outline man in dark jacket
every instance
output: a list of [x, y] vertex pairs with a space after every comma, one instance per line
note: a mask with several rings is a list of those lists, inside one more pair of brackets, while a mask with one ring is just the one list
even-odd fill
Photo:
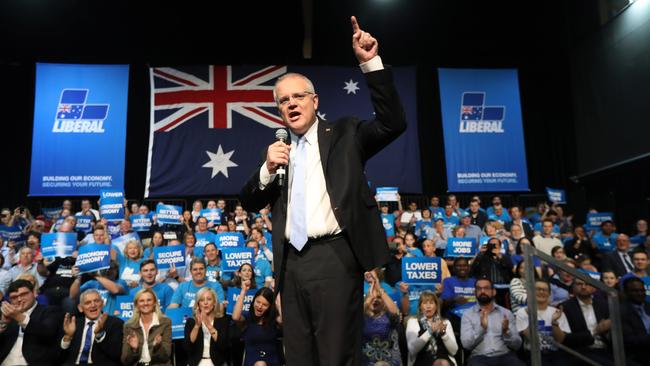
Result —
[[650, 348], [650, 303], [646, 302], [646, 291], [643, 281], [637, 277], [630, 277], [623, 282], [623, 287], [626, 299], [621, 305], [621, 318], [626, 355], [630, 358], [642, 364], [647, 362], [648, 351]]

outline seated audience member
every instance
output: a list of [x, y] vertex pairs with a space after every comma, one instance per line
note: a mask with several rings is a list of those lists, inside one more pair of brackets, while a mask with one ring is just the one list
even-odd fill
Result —
[[630, 239], [632, 246], [636, 247], [640, 245], [643, 246], [648, 236], [648, 224], [646, 220], [641, 219], [636, 222], [636, 232]]
[[270, 262], [263, 256], [259, 256], [259, 245], [257, 241], [253, 240], [249, 240], [246, 244], [246, 248], [252, 248], [254, 251], [253, 255], [254, 259], [254, 271], [256, 279], [256, 283], [258, 283], [260, 287], [269, 287], [273, 279], [273, 274]]
[[460, 217], [459, 212], [455, 209], [453, 205], [449, 203], [446, 203], [444, 213], [437, 218], [443, 218], [445, 228], [450, 228], [454, 226], [459, 225], [460, 221]]
[[404, 240], [406, 245], [406, 249], [408, 253], [408, 256], [417, 257], [422, 257], [424, 256], [420, 248], [416, 247], [416, 239], [415, 235], [411, 233], [407, 233], [405, 236]]
[[484, 226], [488, 219], [487, 214], [481, 209], [480, 205], [480, 201], [478, 199], [474, 199], [470, 202], [469, 211], [471, 224], [477, 226], [483, 230]]
[[610, 219], [606, 221], [602, 222], [600, 226], [601, 230], [592, 236], [592, 240], [597, 247], [599, 252], [604, 254], [611, 253], [615, 248], [615, 244], [617, 241], [618, 234], [615, 232], [616, 228], [614, 224]]
[[[552, 300], [551, 301], [551, 305], [556, 306], [561, 303], [569, 299], [572, 293], [572, 289], [574, 278], [571, 274], [567, 272], [562, 270], [558, 270], [550, 279]], [[572, 260], [566, 260], [564, 264], [572, 268], [577, 268], [576, 262]]]
[[[242, 336], [245, 346], [245, 356], [243, 365], [248, 366], [258, 365], [275, 366], [281, 365], [281, 352], [277, 340], [280, 333], [280, 328], [282, 321], [281, 313], [280, 309], [276, 310], [273, 291], [265, 287], [260, 288], [255, 294], [252, 301], [248, 315], [243, 315], [243, 301], [248, 290], [249, 281], [243, 281], [241, 291], [233, 310], [232, 318], [242, 330]], [[290, 350], [297, 353], [302, 351], [298, 349]]]
[[625, 349], [627, 357], [642, 364], [648, 364], [648, 351], [650, 348], [650, 303], [646, 301], [646, 292], [644, 283], [641, 279], [634, 277], [630, 277], [623, 282], [623, 287], [625, 295], [625, 301], [622, 302], [621, 311], [621, 319]]
[[130, 293], [133, 297], [140, 290], [144, 288], [151, 288], [156, 294], [160, 304], [161, 311], [165, 311], [171, 302], [174, 291], [166, 282], [158, 282], [156, 279], [158, 274], [158, 270], [154, 260], [150, 259], [147, 259], [141, 262], [139, 270], [141, 279], [139, 285], [130, 290]]
[[427, 208], [426, 208], [421, 211], [422, 218], [415, 223], [414, 233], [417, 237], [421, 238], [423, 233], [423, 229], [426, 227], [432, 227], [434, 221], [432, 217], [431, 211]]
[[498, 365], [521, 366], [525, 365], [517, 357], [515, 353], [521, 345], [521, 338], [515, 327], [514, 315], [509, 310], [498, 305], [494, 301], [497, 292], [488, 278], [478, 278], [475, 285], [475, 293], [478, 303], [465, 312], [461, 320], [461, 341], [465, 350], [471, 352], [467, 365], [471, 366], [480, 365]]
[[488, 278], [495, 288], [497, 293], [496, 300], [498, 304], [505, 306], [508, 289], [511, 280], [513, 276], [512, 270], [513, 266], [510, 256], [502, 253], [500, 240], [496, 238], [490, 238], [487, 244], [481, 248], [481, 253], [478, 254], [472, 265], [470, 275], [475, 278]]
[[551, 256], [557, 260], [559, 261], [563, 261], [568, 258], [567, 257], [565, 252], [563, 246], [557, 246], [551, 249]]
[[[476, 279], [469, 276], [469, 263], [467, 258], [459, 257], [454, 260], [453, 268], [454, 270], [454, 275], [443, 280], [442, 285], [442, 292], [441, 299], [443, 302], [443, 310], [452, 321], [456, 316], [450, 313], [451, 310], [463, 305], [476, 302], [474, 286], [475, 286]], [[458, 319], [458, 325], [460, 325], [460, 319]]]
[[37, 280], [34, 275], [28, 272], [24, 272], [15, 279], [26, 280], [30, 282], [34, 285], [34, 290], [37, 294], [36, 298], [37, 304], [45, 306], [50, 305], [48, 299], [45, 295], [39, 293], [40, 291], [39, 289], [40, 287]]
[[[526, 279], [526, 272], [525, 261], [521, 261], [516, 267], [515, 273], [515, 277], [511, 280], [509, 293], [510, 297], [510, 308], [513, 313], [516, 313], [520, 308], [525, 308], [527, 304], [527, 300], [528, 296], [526, 290], [525, 277]], [[537, 279], [537, 272], [533, 272], [535, 273], [535, 279]]]
[[437, 296], [433, 293], [426, 291], [419, 296], [417, 317], [410, 318], [407, 323], [406, 334], [406, 338], [409, 352], [408, 359], [408, 365], [419, 366], [428, 366], [432, 365], [441, 366], [450, 366], [457, 365], [454, 356], [458, 350], [458, 347], [451, 322], [441, 317], [441, 303]]
[[9, 302], [3, 301], [1, 306], [0, 327], [0, 365], [4, 366], [27, 365], [57, 365], [56, 357], [58, 353], [57, 349], [56, 338], [59, 333], [62, 316], [56, 308], [39, 305], [36, 301], [36, 294], [33, 284], [26, 280], [16, 280], [8, 286], [7, 291]]
[[[566, 336], [571, 330], [564, 314], [561, 309], [549, 305], [550, 301], [550, 284], [544, 280], [538, 279], [535, 282], [535, 294], [538, 309], [537, 313], [538, 325], [537, 329], [539, 337], [542, 364], [546, 366], [554, 366], [569, 365], [570, 360], [568, 355], [558, 349], [553, 343], [551, 339], [559, 343], [563, 343]], [[527, 308], [522, 307], [515, 313], [517, 329], [524, 339], [525, 350], [530, 351], [530, 324]]]
[[606, 364], [612, 364], [611, 353], [605, 341], [605, 337], [609, 332], [611, 324], [607, 302], [594, 297], [595, 288], [580, 279], [575, 278], [573, 285], [573, 291], [574, 297], [562, 303], [561, 306], [570, 326], [571, 333], [566, 335], [564, 344], [599, 363]]
[[225, 299], [224, 291], [221, 285], [213, 282], [207, 281], [206, 274], [206, 266], [203, 258], [196, 257], [192, 259], [190, 266], [190, 270], [192, 278], [190, 281], [181, 282], [173, 294], [171, 302], [168, 308], [176, 308], [181, 307], [192, 308], [194, 305], [196, 293], [203, 287], [211, 287], [217, 294], [220, 305]]
[[465, 233], [465, 237], [471, 238], [475, 238], [477, 243], [478, 243], [482, 234], [482, 230], [479, 226], [472, 224], [471, 215], [468, 211], [464, 211], [461, 216], [460, 224], [459, 226], [463, 228]]
[[137, 286], [140, 280], [140, 276], [139, 272], [140, 266], [143, 260], [143, 250], [141, 245], [135, 240], [131, 240], [125, 244], [122, 256], [119, 256], [119, 265], [120, 273], [119, 278], [125, 281], [128, 287], [132, 288]]
[[219, 255], [219, 250], [215, 243], [207, 243], [204, 247], [204, 257], [206, 261], [206, 276], [209, 281], [217, 283], [220, 283], [223, 277], [223, 273], [221, 265], [221, 259]]
[[394, 301], [382, 287], [378, 277], [375, 271], [371, 271], [370, 274], [366, 279], [370, 286], [364, 302], [364, 323], [362, 333], [362, 342], [361, 365], [374, 365], [379, 362], [384, 362], [390, 365], [401, 365], [401, 355], [398, 342], [398, 331], [400, 324], [400, 313]]
[[121, 358], [123, 365], [128, 366], [140, 365], [159, 366], [171, 366], [172, 346], [172, 327], [171, 320], [161, 312], [155, 292], [150, 289], [142, 289], [135, 295], [133, 315], [124, 325]]
[[532, 239], [534, 235], [534, 231], [533, 227], [529, 222], [522, 218], [522, 211], [520, 206], [512, 206], [510, 210], [511, 221], [505, 223], [505, 230], [512, 233], [512, 227], [516, 225], [520, 228], [522, 235], [528, 238]]
[[633, 277], [637, 277], [641, 278], [649, 275], [649, 268], [648, 253], [645, 251], [638, 251], [638, 250], [631, 253], [632, 261], [634, 269], [621, 277], [619, 282], [623, 283], [627, 278]]
[[144, 249], [142, 257], [146, 259], [153, 259], [154, 254], [153, 250], [154, 248], [164, 246], [165, 244], [163, 233], [159, 231], [154, 231], [151, 236], [150, 245], [148, 246]]
[[422, 219], [421, 211], [417, 207], [417, 203], [413, 201], [409, 203], [407, 210], [402, 212], [399, 218], [399, 223], [401, 227], [408, 229], [414, 227], [416, 222]]
[[634, 272], [634, 268], [629, 251], [630, 244], [628, 235], [621, 234], [616, 237], [616, 249], [605, 255], [603, 257], [602, 265], [603, 269], [608, 269], [613, 271], [619, 278], [630, 272]]
[[488, 220], [497, 221], [504, 225], [507, 223], [511, 222], [512, 219], [505, 208], [502, 206], [500, 202], [499, 202], [488, 208]]
[[96, 289], [101, 295], [104, 301], [104, 313], [113, 314], [117, 309], [117, 304], [116, 297], [127, 293], [128, 287], [125, 282], [117, 277], [118, 269], [117, 263], [111, 260], [109, 269], [97, 272], [80, 275], [78, 267], [73, 267], [73, 275], [75, 279], [72, 284], [70, 290], [70, 298], [76, 300], [79, 294], [89, 289]]
[[123, 330], [123, 320], [102, 312], [103, 300], [98, 291], [94, 289], [88, 289], [81, 294], [78, 309], [80, 313], [77, 317], [66, 312], [63, 324], [63, 336], [60, 342], [60, 346], [62, 353], [61, 358], [64, 365], [83, 365], [87, 364], [104, 365], [121, 365], [120, 355]]
[[[601, 276], [600, 280], [607, 286], [618, 292], [618, 288], [619, 280], [615, 275], [613, 271], [607, 270], [602, 272], [601, 271]], [[607, 293], [598, 288], [594, 294], [594, 298], [598, 298], [600, 300], [607, 301]]]
[[576, 260], [580, 255], [587, 255], [592, 258], [596, 258], [597, 248], [592, 242], [586, 234], [584, 228], [581, 226], [576, 226], [574, 229], [574, 233], [573, 238], [565, 243], [564, 247], [566, 256], [569, 258]]
[[25, 273], [30, 273], [35, 276], [39, 283], [39, 285], [42, 285], [44, 281], [43, 277], [38, 272], [38, 265], [33, 262], [33, 252], [31, 248], [24, 246], [19, 251], [19, 259], [18, 263], [8, 270], [0, 280], [0, 293], [5, 294], [9, 284], [17, 279], [20, 274]]
[[545, 219], [542, 223], [542, 229], [541, 233], [533, 238], [533, 242], [536, 248], [546, 254], [551, 255], [551, 251], [554, 247], [558, 246], [562, 246], [562, 242], [554, 235], [553, 230], [553, 221], [550, 219]]
[[225, 316], [221, 306], [219, 304], [216, 293], [210, 287], [205, 287], [197, 292], [197, 297], [193, 309], [193, 317], [186, 320], [185, 327], [184, 347], [189, 357], [188, 362], [190, 366], [221, 366], [227, 361], [229, 336], [229, 319]]
[[390, 259], [385, 267], [384, 276], [385, 280], [389, 285], [394, 286], [401, 280], [402, 262], [402, 258], [407, 255], [406, 247], [404, 243], [404, 239], [400, 237], [395, 237], [393, 240], [393, 245], [394, 249], [390, 249], [392, 254]]

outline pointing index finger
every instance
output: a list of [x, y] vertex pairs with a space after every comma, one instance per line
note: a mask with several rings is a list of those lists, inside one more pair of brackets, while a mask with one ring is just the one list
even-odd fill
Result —
[[352, 28], [353, 33], [356, 33], [361, 30], [360, 29], [359, 25], [355, 16], [351, 16], [351, 20]]

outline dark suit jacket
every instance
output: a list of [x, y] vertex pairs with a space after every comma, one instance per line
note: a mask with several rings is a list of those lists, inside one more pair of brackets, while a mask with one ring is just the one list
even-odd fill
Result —
[[[30, 316], [30, 320], [27, 326], [24, 330], [22, 351], [24, 359], [31, 365], [57, 365], [59, 346], [56, 339], [60, 340], [59, 336], [63, 319], [62, 315], [57, 308], [37, 305], [34, 309]], [[0, 333], [0, 364], [7, 357], [18, 337], [19, 327], [15, 321], [11, 321], [4, 332]]]
[[[564, 302], [561, 305], [568, 321], [572, 333], [567, 334], [563, 345], [573, 348], [580, 348], [589, 346], [594, 343], [594, 338], [588, 328], [577, 299], [578, 298], [574, 297]], [[609, 311], [607, 303], [601, 299], [594, 297], [592, 302], [597, 322], [609, 318]]]
[[[104, 329], [106, 334], [102, 342], [94, 342], [92, 350], [91, 357], [93, 364], [102, 365], [121, 365], [120, 355], [121, 357], [123, 330], [123, 320], [109, 315], [104, 324]], [[76, 330], [70, 345], [68, 349], [62, 351], [64, 365], [74, 365], [79, 354], [82, 343], [83, 328], [85, 327], [85, 317], [79, 314], [76, 321]], [[56, 343], [60, 346], [60, 342]]]
[[[406, 128], [404, 113], [394, 86], [390, 68], [364, 74], [368, 84], [375, 113], [375, 119], [371, 121], [363, 121], [353, 118], [346, 118], [332, 123], [319, 119], [317, 132], [321, 160], [332, 209], [339, 225], [343, 230], [360, 265], [366, 270], [384, 265], [390, 258], [383, 228], [374, 195], [369, 189], [364, 171], [365, 162], [399, 136]], [[259, 190], [259, 168], [241, 191], [240, 198], [243, 205], [249, 212], [256, 212], [268, 204], [272, 204], [274, 267], [276, 276], [276, 287], [281, 290], [285, 261], [285, 233], [287, 210], [287, 183], [282, 190], [277, 184], [277, 178], [263, 190]]]
[[[216, 343], [211, 337], [210, 346], [210, 357], [214, 365], [222, 365], [228, 359], [229, 341], [229, 318], [225, 316], [214, 319], [213, 325], [217, 331], [217, 339]], [[188, 365], [195, 366], [201, 362], [204, 348], [203, 339], [203, 330], [201, 326], [196, 340], [193, 344], [190, 339], [190, 334], [196, 323], [195, 318], [187, 318], [185, 326], [184, 346], [188, 356]]]
[[[617, 249], [612, 252], [607, 254], [603, 258], [603, 268], [607, 270], [612, 270], [618, 278], [626, 274], [627, 272], [626, 268], [622, 260], [619, 255]], [[627, 253], [630, 258], [630, 262], [632, 262], [631, 254]]]
[[[625, 301], [621, 303], [621, 319], [623, 331], [624, 343], [627, 356], [642, 363], [645, 361], [647, 362], [648, 350], [650, 350], [650, 333], [648, 333], [640, 316], [637, 311], [630, 302]], [[650, 315], [650, 303], [644, 303], [645, 312]]]

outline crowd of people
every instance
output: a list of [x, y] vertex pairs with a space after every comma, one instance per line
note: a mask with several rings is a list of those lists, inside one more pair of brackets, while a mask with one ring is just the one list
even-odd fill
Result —
[[[82, 201], [77, 212], [69, 199], [55, 212], [34, 217], [26, 207], [1, 210], [0, 239], [0, 294], [3, 298], [0, 322], [0, 365], [92, 364], [105, 365], [171, 365], [174, 358], [177, 365], [283, 365], [282, 310], [274, 289], [270, 208], [247, 214], [239, 204], [230, 213], [224, 199], [206, 202], [197, 201], [183, 214], [182, 225], [158, 224], [154, 210], [142, 204], [125, 202], [125, 220], [107, 221], [88, 199]], [[443, 206], [439, 197], [431, 197], [430, 206], [421, 208], [414, 202], [392, 204], [377, 202], [392, 257], [385, 266], [366, 273], [362, 354], [363, 365], [467, 365], [530, 364], [530, 330], [527, 303], [534, 296], [538, 309], [538, 323], [533, 329], [538, 333], [543, 364], [564, 365], [582, 362], [562, 349], [564, 345], [602, 364], [613, 364], [611, 330], [607, 294], [551, 264], [534, 258], [535, 293], [526, 291], [523, 246], [529, 244], [568, 266], [585, 272], [620, 294], [625, 355], [629, 364], [644, 364], [645, 351], [650, 345], [650, 304], [647, 296], [650, 244], [646, 220], [638, 220], [635, 231], [619, 232], [611, 219], [597, 226], [577, 225], [562, 205], [541, 203], [532, 211], [516, 206], [505, 208], [497, 195], [487, 208], [474, 196], [464, 209], [454, 195], [448, 195]], [[204, 233], [241, 232], [246, 247], [253, 249], [253, 260], [233, 272], [224, 271], [219, 243], [198, 240]], [[414, 285], [402, 280], [402, 261], [409, 257], [441, 257], [441, 281]], [[110, 247], [110, 268], [82, 275], [75, 263], [78, 248], [94, 243]], [[41, 251], [41, 235], [60, 232], [76, 234], [77, 246], [71, 256], [45, 259]], [[181, 246], [185, 257], [184, 265], [158, 269], [153, 249], [163, 246]], [[112, 242], [133, 232], [130, 215], [150, 216], [153, 225], [120, 248]], [[475, 238], [476, 255], [454, 257], [447, 246], [450, 238]], [[181, 337], [172, 337], [172, 321], [165, 313], [178, 308], [191, 310]], [[123, 318], [118, 300], [125, 295], [133, 296], [132, 316]], [[204, 208], [220, 210], [220, 220], [211, 221], [200, 213]], [[232, 305], [225, 296], [229, 290], [239, 295]], [[79, 225], [80, 217], [92, 218], [89, 226]], [[244, 301], [254, 291], [249, 307]]]

